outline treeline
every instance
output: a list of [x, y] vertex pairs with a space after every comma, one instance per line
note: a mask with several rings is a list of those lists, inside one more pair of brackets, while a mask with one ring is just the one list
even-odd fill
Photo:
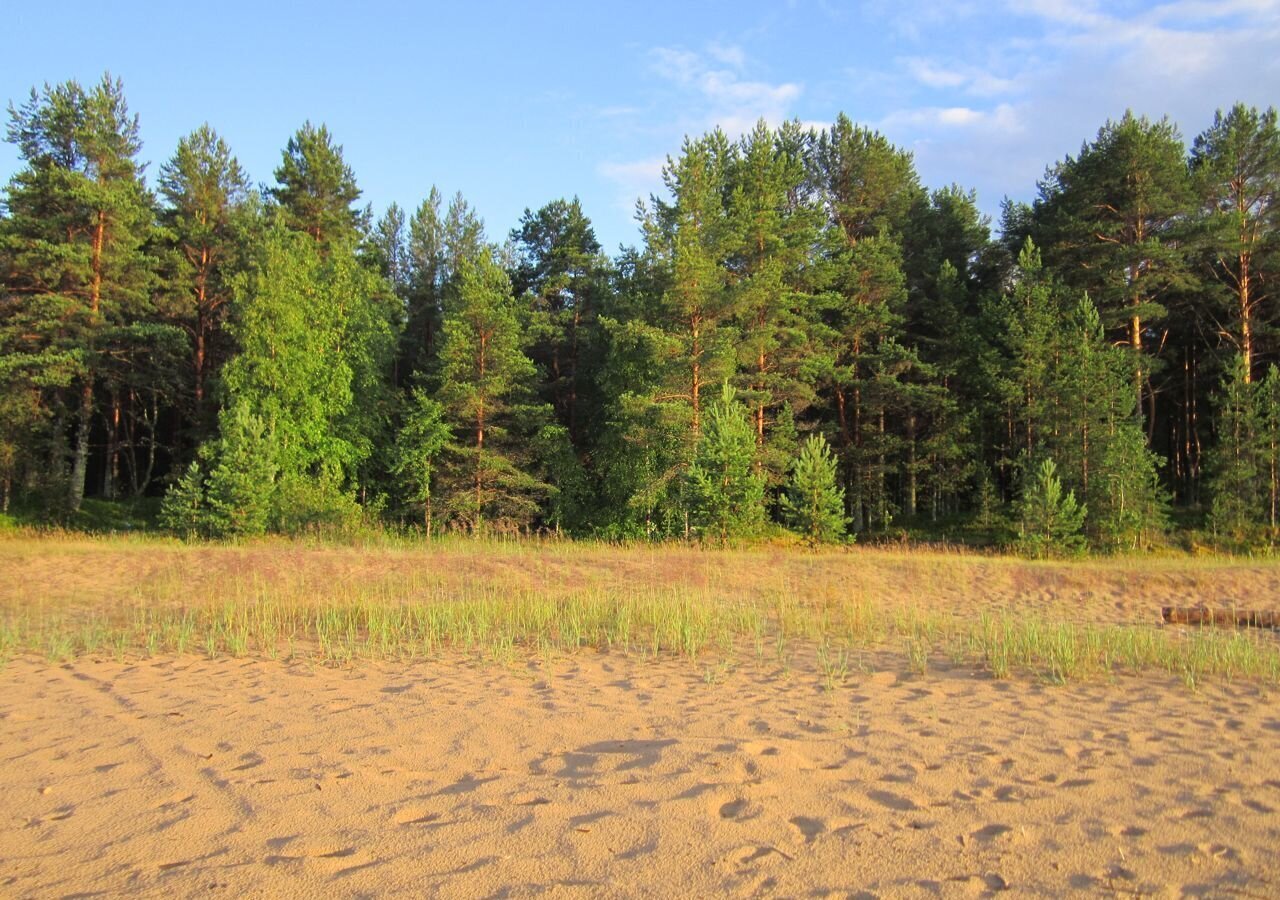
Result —
[[23, 158], [5, 193], [0, 228], [0, 490], [3, 502], [62, 518], [89, 496], [164, 496], [162, 521], [178, 533], [217, 536], [399, 522], [434, 532], [548, 531], [621, 538], [734, 539], [790, 529], [816, 541], [917, 531], [1020, 546], [1033, 553], [1150, 547], [1182, 529], [1237, 548], [1274, 540], [1280, 503], [1280, 382], [1272, 289], [1280, 272], [1280, 140], [1275, 111], [1233, 106], [1187, 147], [1174, 124], [1126, 114], [1046, 172], [1033, 205], [1005, 203], [997, 235], [964, 188], [923, 188], [908, 153], [842, 115], [825, 131], [762, 124], [736, 141], [719, 131], [686, 140], [664, 169], [664, 192], [637, 207], [642, 243], [608, 256], [575, 198], [529, 210], [500, 245], [460, 194], [447, 201], [434, 188], [412, 214], [394, 205], [376, 220], [330, 133], [307, 123], [288, 141], [272, 184], [256, 190], [224, 141], [207, 125], [184, 138], [148, 188], [139, 161], [140, 136], [118, 80], [47, 86], [10, 111], [9, 138]]

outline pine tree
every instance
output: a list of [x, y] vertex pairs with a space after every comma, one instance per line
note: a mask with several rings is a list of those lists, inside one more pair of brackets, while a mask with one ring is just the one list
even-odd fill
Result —
[[781, 483], [796, 451], [793, 430], [786, 425], [787, 419], [807, 410], [817, 399], [805, 366], [812, 347], [812, 296], [817, 276], [810, 264], [810, 253], [818, 238], [822, 215], [807, 179], [805, 155], [812, 137], [792, 121], [773, 131], [762, 121], [740, 141], [728, 178], [729, 255], [725, 263], [729, 277], [729, 298], [736, 335], [738, 376], [733, 380], [743, 401], [751, 407], [761, 466], [772, 486]]
[[1219, 109], [1212, 126], [1196, 138], [1191, 153], [1191, 170], [1202, 207], [1204, 262], [1224, 296], [1233, 324], [1226, 333], [1237, 352], [1243, 356], [1245, 380], [1253, 381], [1257, 339], [1270, 323], [1260, 320], [1268, 281], [1280, 271], [1280, 129], [1274, 107], [1262, 112], [1239, 103], [1225, 114]]
[[403, 302], [408, 294], [412, 270], [408, 244], [408, 227], [404, 212], [394, 201], [375, 225], [369, 237], [369, 250], [378, 272]]
[[1091, 509], [1087, 524], [1090, 534], [1111, 548], [1145, 548], [1165, 527], [1164, 496], [1158, 480], [1157, 458], [1147, 448], [1137, 403], [1128, 380], [1128, 361], [1123, 351], [1106, 341], [1099, 313], [1086, 295], [1066, 322], [1066, 335], [1057, 367], [1052, 436], [1041, 443], [1052, 453], [1072, 460], [1077, 474], [1074, 480]]
[[837, 483], [837, 464], [825, 439], [820, 435], [809, 437], [801, 446], [800, 452], [794, 462], [786, 491], [782, 498], [782, 508], [790, 525], [812, 543], [818, 543], [838, 541], [844, 537], [848, 521], [844, 511], [844, 495]]
[[1045, 250], [1047, 261], [1074, 287], [1088, 291], [1100, 309], [1105, 327], [1123, 330], [1132, 353], [1131, 367], [1136, 394], [1149, 400], [1148, 423], [1153, 429], [1155, 394], [1147, 384], [1156, 365], [1145, 342], [1148, 330], [1166, 318], [1167, 310], [1162, 301], [1173, 291], [1188, 285], [1186, 251], [1180, 230], [1192, 203], [1182, 139], [1176, 127], [1166, 119], [1156, 123], [1128, 112], [1118, 122], [1108, 121], [1075, 158], [1069, 157], [1046, 172], [1035, 209], [1037, 241]]
[[207, 386], [212, 374], [217, 372], [229, 351], [223, 333], [233, 277], [246, 265], [246, 242], [250, 237], [256, 211], [248, 179], [227, 145], [207, 124], [180, 140], [175, 156], [161, 167], [159, 190], [167, 205], [160, 216], [167, 230], [165, 237], [171, 253], [167, 261], [166, 288], [175, 294], [177, 319], [192, 339], [191, 388], [194, 401], [193, 418], [198, 425], [205, 419]]
[[912, 349], [901, 344], [907, 288], [903, 267], [901, 230], [921, 191], [910, 155], [895, 148], [881, 134], [857, 127], [842, 114], [830, 130], [819, 134], [810, 165], [810, 178], [828, 215], [822, 245], [825, 290], [816, 300], [821, 320], [814, 332], [818, 349], [810, 365], [834, 409], [838, 448], [844, 470], [846, 494], [855, 533], [869, 526], [887, 527], [893, 512], [887, 479], [898, 467], [907, 441], [889, 425], [907, 417], [897, 415], [904, 394], [898, 380], [919, 363]]
[[343, 158], [342, 147], [334, 143], [329, 131], [323, 124], [317, 128], [308, 121], [289, 139], [280, 165], [275, 171], [277, 186], [269, 191], [269, 195], [280, 207], [287, 227], [310, 234], [319, 244], [326, 246], [332, 242], [353, 241], [368, 228], [367, 215], [353, 206], [361, 195], [352, 171]]
[[530, 307], [530, 356], [539, 370], [542, 396], [554, 408], [557, 420], [567, 431], [572, 442], [580, 446], [600, 407], [593, 378], [598, 364], [598, 311], [609, 285], [610, 267], [589, 221], [576, 198], [572, 201], [556, 200], [535, 212], [525, 209], [519, 228], [510, 233], [519, 260], [512, 277], [514, 290]]
[[482, 255], [477, 261], [463, 260], [454, 289], [446, 293], [436, 397], [444, 408], [458, 442], [450, 448], [446, 475], [448, 512], [455, 522], [477, 535], [493, 527], [508, 530], [526, 526], [535, 519], [549, 487], [532, 475], [522, 463], [528, 436], [537, 430], [546, 411], [523, 403], [536, 370], [521, 350], [521, 328], [509, 278], [493, 258]]
[[662, 402], [678, 404], [687, 411], [690, 441], [696, 441], [701, 428], [704, 387], [721, 381], [732, 372], [731, 345], [726, 326], [731, 310], [726, 287], [727, 274], [723, 264], [727, 254], [728, 225], [725, 204], [727, 174], [735, 153], [724, 134], [717, 130], [697, 140], [686, 139], [680, 156], [668, 162], [662, 175], [672, 202], [657, 201], [653, 213], [645, 223], [649, 252], [663, 264], [667, 278], [661, 302], [659, 324], [673, 339], [672, 369]]
[[[17, 145], [25, 166], [10, 180], [5, 203], [9, 214], [3, 224], [3, 251], [9, 262], [4, 287], [9, 296], [24, 298], [5, 312], [27, 319], [37, 329], [24, 335], [22, 351], [34, 362], [44, 355], [54, 379], [39, 378], [42, 389], [71, 382], [50, 399], [60, 407], [54, 419], [75, 422], [66, 500], [71, 512], [77, 511], [84, 495], [97, 386], [104, 359], [116, 349], [111, 342], [149, 312], [155, 262], [144, 249], [153, 229], [152, 201], [140, 177], [138, 120], [128, 112], [121, 82], [106, 76], [88, 91], [73, 81], [35, 91], [21, 108], [10, 108], [9, 141]], [[61, 471], [61, 448], [54, 444], [52, 471]], [[56, 428], [50, 438], [56, 442], [60, 437]]]

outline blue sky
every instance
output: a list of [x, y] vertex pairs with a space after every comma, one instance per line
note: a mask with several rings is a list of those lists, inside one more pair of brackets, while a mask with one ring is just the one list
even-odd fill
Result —
[[[1280, 101], [1280, 0], [1177, 0], [1155, 3], [1054, 0], [937, 3], [921, 0], [596, 3], [311, 3], [299, 6], [231, 0], [210, 7], [131, 3], [102, 4], [14, 5], [2, 15], [7, 35], [0, 61], [0, 99], [21, 102], [33, 85], [68, 80], [94, 81], [105, 69], [123, 78], [131, 108], [140, 115], [151, 181], [182, 135], [207, 120], [225, 137], [255, 181], [270, 181], [287, 138], [306, 119], [329, 125], [377, 212], [393, 200], [412, 210], [435, 183], [448, 195], [460, 189], [485, 219], [491, 239], [503, 239], [525, 208], [577, 193], [607, 249], [638, 240], [632, 214], [636, 198], [659, 189], [661, 164], [685, 136], [719, 125], [736, 135], [760, 118], [826, 124], [841, 110], [913, 152], [926, 185], [956, 183], [977, 189], [981, 207], [994, 215], [1004, 195], [1030, 200], [1045, 166], [1071, 152], [1125, 108], [1178, 121], [1188, 141], [1211, 122], [1214, 110], [1238, 100], [1263, 107]], [[20, 165], [13, 146], [0, 145], [0, 178]]]

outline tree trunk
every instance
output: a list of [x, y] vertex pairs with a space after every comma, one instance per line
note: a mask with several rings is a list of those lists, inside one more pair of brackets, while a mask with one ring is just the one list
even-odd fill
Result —
[[917, 510], [917, 487], [916, 454], [917, 450], [916, 431], [916, 418], [914, 412], [908, 416], [907, 424], [908, 438], [908, 470], [907, 515], [911, 518], [915, 517]]
[[86, 381], [81, 392], [73, 451], [73, 459], [67, 499], [69, 512], [74, 513], [79, 511], [84, 495], [93, 407], [93, 391], [92, 382], [86, 374]]
[[110, 392], [110, 414], [107, 421], [107, 451], [103, 474], [102, 487], [103, 496], [109, 500], [117, 499], [119, 482], [120, 458], [120, 435], [121, 403], [118, 389], [112, 388]]
[[[882, 450], [877, 457], [877, 512], [882, 530], [888, 529], [889, 521], [887, 498], [886, 475], [886, 458]], [[878, 431], [880, 446], [884, 447], [884, 437], [886, 432], [885, 411], [881, 408], [878, 419]]]
[[[94, 374], [91, 367], [87, 367], [81, 398], [73, 454], [72, 472], [68, 490], [68, 510], [73, 513], [79, 511], [84, 495], [93, 407], [93, 390]], [[106, 210], [98, 210], [91, 251], [90, 316], [91, 328], [96, 327], [101, 305], [102, 269], [102, 256], [105, 243], [106, 225]], [[92, 342], [90, 338], [90, 352], [92, 352]]]
[[695, 438], [700, 435], [700, 392], [702, 384], [701, 375], [701, 323], [699, 318], [695, 316], [691, 320], [692, 357], [691, 378], [691, 397], [693, 417], [693, 430]]
[[[483, 526], [482, 510], [483, 494], [483, 455], [485, 432], [485, 406], [482, 398], [477, 408], [475, 485], [475, 517], [473, 534], [479, 536]], [[478, 362], [479, 382], [483, 384], [487, 367], [487, 345], [488, 335], [482, 334], [480, 338], [480, 354]]]
[[1239, 292], [1239, 298], [1241, 322], [1241, 350], [1244, 366], [1244, 380], [1246, 384], [1252, 383], [1253, 349], [1253, 343], [1251, 313], [1251, 298], [1250, 253], [1242, 252], [1239, 256], [1240, 273]]

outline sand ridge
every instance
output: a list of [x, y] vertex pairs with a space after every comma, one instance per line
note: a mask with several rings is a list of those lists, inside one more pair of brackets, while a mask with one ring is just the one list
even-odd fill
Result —
[[460, 660], [336, 669], [307, 664], [192, 657], [124, 662], [88, 659], [62, 666], [20, 657], [0, 672], [0, 797], [0, 894], [13, 897], [86, 895], [339, 896], [968, 896], [1086, 892], [1152, 896], [1274, 896], [1280, 889], [1280, 771], [1280, 713], [1256, 685], [1218, 685], [1193, 694], [1178, 682], [1151, 676], [1054, 688], [1027, 680], [999, 682], [963, 669], [912, 676], [893, 671], [857, 674], [848, 685], [825, 692], [815, 674], [752, 661], [713, 679], [685, 660], [654, 661], [586, 650], [571, 657], [505, 667]]

